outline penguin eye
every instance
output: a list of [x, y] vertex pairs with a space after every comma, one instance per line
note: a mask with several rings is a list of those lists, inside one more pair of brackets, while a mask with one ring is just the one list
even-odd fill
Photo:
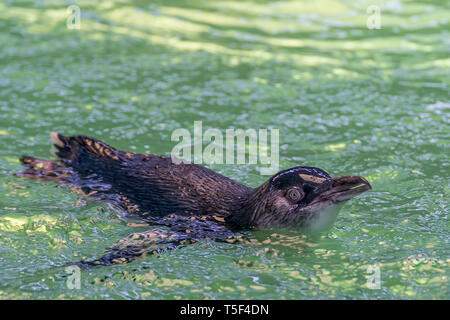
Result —
[[287, 191], [286, 196], [292, 201], [296, 202], [302, 200], [304, 196], [304, 192], [298, 189], [296, 189], [292, 188]]

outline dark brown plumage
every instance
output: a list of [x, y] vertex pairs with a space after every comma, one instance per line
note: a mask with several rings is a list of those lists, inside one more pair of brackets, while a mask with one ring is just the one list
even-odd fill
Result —
[[[255, 189], [245, 186], [202, 166], [184, 163], [174, 164], [171, 158], [156, 155], [131, 153], [120, 151], [96, 139], [81, 135], [68, 137], [52, 132], [51, 137], [59, 160], [53, 162], [24, 156], [21, 160], [26, 170], [19, 175], [23, 177], [59, 181], [73, 186], [84, 194], [98, 200], [104, 200], [132, 215], [138, 216], [152, 223], [166, 226], [173, 237], [166, 236], [164, 240], [154, 238], [143, 247], [133, 246], [132, 257], [142, 254], [141, 250], [152, 244], [166, 243], [167, 239], [172, 239], [171, 246], [193, 242], [206, 238], [222, 240], [233, 235], [232, 230], [258, 228], [289, 228], [304, 232], [325, 230], [331, 226], [343, 202], [371, 188], [369, 183], [363, 177], [349, 176], [334, 179], [321, 169], [310, 167], [297, 167], [279, 172], [259, 187]], [[116, 247], [114, 258], [109, 257], [96, 260], [100, 264], [107, 264], [119, 256]]]

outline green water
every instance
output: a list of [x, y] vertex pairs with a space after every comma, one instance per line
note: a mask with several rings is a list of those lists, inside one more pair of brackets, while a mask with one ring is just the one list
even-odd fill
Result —
[[[66, 27], [68, 1], [5, 1], [0, 2], [0, 299], [102, 299], [106, 298], [133, 299], [228, 299], [326, 299], [449, 299], [449, 148], [449, 7], [446, 1], [230, 1], [75, 1], [81, 9], [81, 30], [71, 30]], [[278, 128], [280, 132], [280, 170], [299, 165], [317, 166], [336, 176], [352, 174], [366, 176], [374, 189], [346, 204], [332, 229], [315, 240], [288, 232], [253, 232], [259, 242], [252, 245], [203, 242], [160, 255], [136, 260], [129, 264], [81, 271], [81, 289], [69, 290], [64, 270], [58, 267], [70, 261], [98, 257], [105, 248], [131, 232], [143, 231], [102, 204], [85, 202], [83, 198], [51, 183], [19, 179], [6, 173], [20, 171], [18, 158], [23, 154], [49, 158], [49, 131], [94, 136], [124, 150], [168, 155], [175, 144], [169, 139], [176, 128], [192, 129], [194, 120], [203, 121], [203, 128]], [[257, 187], [266, 180], [256, 165], [215, 165], [213, 169], [242, 183]], [[366, 8], [372, 4], [381, 6], [381, 29], [368, 30]], [[378, 289], [367, 288], [374, 267], [378, 267], [381, 282]]]

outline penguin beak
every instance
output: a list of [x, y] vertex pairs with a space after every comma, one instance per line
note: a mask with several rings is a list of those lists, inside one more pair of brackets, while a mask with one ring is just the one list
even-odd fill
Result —
[[336, 203], [346, 201], [367, 191], [372, 188], [369, 182], [364, 178], [360, 176], [345, 176], [331, 180], [332, 184], [331, 188], [324, 192], [312, 202], [321, 201], [330, 201]]

